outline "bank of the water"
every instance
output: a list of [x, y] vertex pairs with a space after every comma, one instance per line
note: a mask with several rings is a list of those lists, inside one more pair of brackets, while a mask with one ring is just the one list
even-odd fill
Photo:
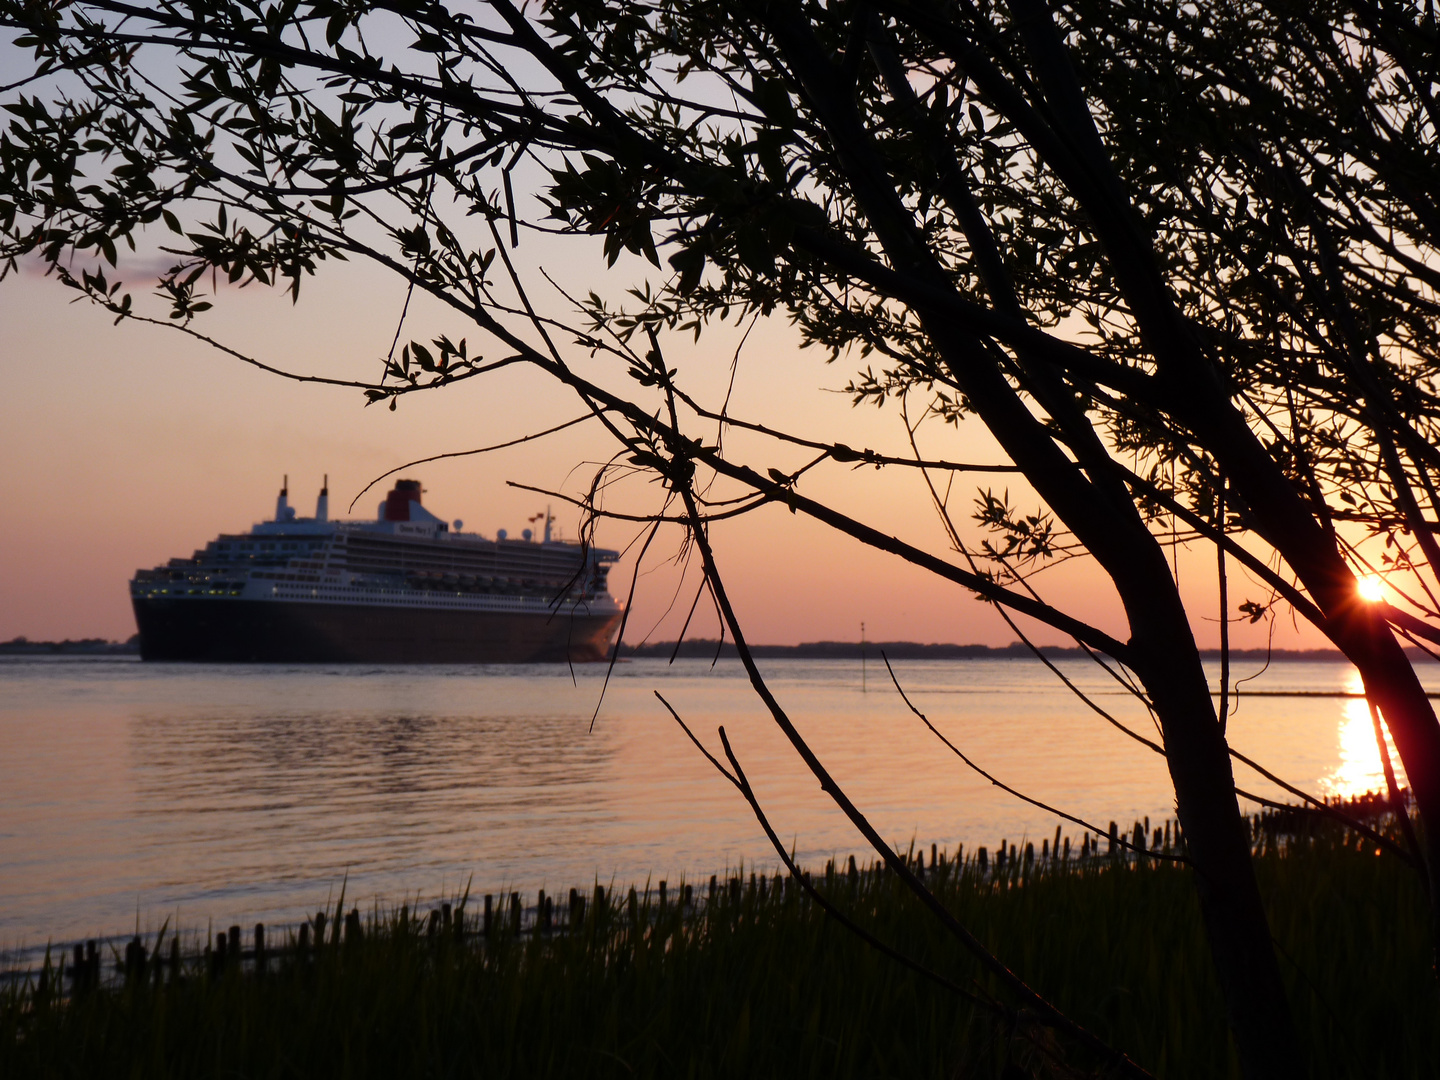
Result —
[[[298, 934], [273, 944], [264, 971], [203, 955], [181, 964], [180, 978], [164, 963], [120, 986], [61, 997], [62, 978], [11, 986], [0, 1005], [0, 1075], [18, 1079], [120, 1074], [153, 1077], [612, 1077], [663, 1076], [906, 1077], [1095, 1075], [1100, 1062], [1006, 1007], [997, 1014], [907, 970], [851, 936], [794, 885], [744, 878], [736, 889], [699, 883], [690, 901], [674, 886], [661, 908], [657, 889], [587, 907], [572, 926], [556, 914], [549, 930], [514, 935], [500, 910], [487, 936], [474, 898], [463, 939], [421, 910], [372, 911], [362, 924], [297, 952]], [[1187, 869], [1172, 863], [1023, 859], [982, 874], [974, 858], [926, 869], [927, 880], [948, 907], [1009, 965], [1068, 1014], [1163, 1078], [1236, 1075]], [[1300, 1029], [1314, 1054], [1309, 1069], [1315, 1077], [1429, 1077], [1440, 1054], [1440, 1016], [1430, 967], [1426, 910], [1417, 879], [1399, 860], [1326, 826], [1321, 837], [1262, 845], [1256, 860]], [[844, 871], [813, 880], [840, 909], [885, 942], [985, 999], [1007, 996], [918, 906], [891, 874]]]

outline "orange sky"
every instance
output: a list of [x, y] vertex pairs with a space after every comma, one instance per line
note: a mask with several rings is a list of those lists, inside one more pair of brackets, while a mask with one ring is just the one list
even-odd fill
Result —
[[[407, 398], [394, 413], [364, 406], [358, 391], [294, 384], [259, 372], [172, 333], [132, 324], [119, 327], [52, 281], [21, 274], [0, 284], [1, 355], [6, 391], [0, 401], [0, 497], [8, 511], [0, 539], [0, 638], [128, 637], [134, 630], [126, 586], [129, 575], [270, 515], [282, 474], [290, 474], [292, 503], [309, 514], [323, 473], [330, 474], [332, 517], [374, 476], [414, 458], [498, 442], [568, 419], [581, 411], [568, 393], [535, 374], [514, 369], [436, 394]], [[869, 639], [1006, 643], [1014, 637], [994, 613], [964, 593], [780, 509], [717, 527], [716, 540], [730, 588], [753, 641], [857, 640], [862, 619]], [[351, 266], [335, 265], [307, 283], [298, 308], [276, 293], [228, 291], [204, 328], [280, 367], [373, 378], [392, 335], [403, 297], [399, 285]], [[899, 452], [903, 433], [896, 409], [851, 408], [840, 388], [852, 370], [796, 348], [792, 333], [779, 322], [751, 335], [736, 377], [734, 412], [810, 435]], [[426, 506], [487, 535], [502, 526], [515, 535], [546, 500], [504, 486], [510, 480], [576, 491], [590, 474], [576, 465], [609, 456], [613, 448], [601, 430], [587, 425], [538, 444], [412, 470], [427, 486]], [[939, 553], [944, 539], [918, 477], [898, 469], [854, 471], [834, 465], [804, 481], [808, 495], [832, 499], [884, 529]], [[637, 593], [628, 638], [673, 639], [694, 588], [661, 620], [676, 593], [677, 572], [662, 561], [677, 548], [673, 534], [657, 543]], [[1107, 585], [1078, 563], [1040, 579], [1048, 597], [1113, 632], [1123, 633]], [[728, 328], [692, 346], [686, 339], [667, 345], [687, 385], [719, 402], [736, 339]], [[1181, 564], [1182, 581], [1195, 601], [1200, 642], [1215, 644], [1213, 556], [1197, 554]], [[937, 426], [926, 451], [971, 460], [998, 460], [978, 424], [959, 433]], [[451, 316], [414, 304], [405, 338], [466, 333]], [[572, 282], [599, 280], [604, 270], [572, 255], [565, 267]], [[634, 526], [603, 525], [600, 543], [621, 549], [631, 541]], [[1287, 621], [1277, 629], [1276, 645], [1319, 645], [1314, 633], [1296, 634]], [[637, 484], [611, 505], [647, 506], [655, 490]], [[1264, 628], [1236, 627], [1236, 645], [1264, 645]], [[634, 570], [631, 556], [611, 578], [622, 600]], [[793, 468], [800, 456], [766, 453], [750, 463]], [[561, 534], [574, 536], [576, 514], [556, 506]], [[964, 518], [979, 479], [969, 479], [956, 502]], [[370, 516], [381, 493], [371, 492], [356, 506], [356, 515]], [[1235, 582], [1235, 602], [1260, 591]], [[700, 635], [714, 635], [714, 619], [696, 620]], [[1038, 640], [1063, 643], [1042, 627]]]

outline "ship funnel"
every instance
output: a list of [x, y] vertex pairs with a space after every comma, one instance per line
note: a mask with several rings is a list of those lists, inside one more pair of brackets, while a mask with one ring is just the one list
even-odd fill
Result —
[[412, 520], [410, 503], [421, 504], [422, 489], [419, 480], [397, 480], [393, 489], [387, 494], [383, 509], [383, 520], [407, 522]]
[[323, 485], [317, 500], [317, 504], [315, 518], [316, 522], [328, 522], [328, 474], [325, 474]]
[[288, 505], [288, 474], [285, 474], [281, 490], [277, 498], [276, 511], [274, 520], [278, 522], [289, 521], [293, 515]]

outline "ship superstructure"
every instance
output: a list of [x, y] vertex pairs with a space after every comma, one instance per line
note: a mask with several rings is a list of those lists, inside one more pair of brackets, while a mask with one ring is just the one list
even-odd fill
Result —
[[145, 660], [442, 662], [508, 663], [547, 660], [594, 660], [604, 657], [621, 611], [607, 590], [607, 574], [618, 553], [551, 538], [551, 516], [546, 511], [542, 535], [510, 539], [502, 529], [493, 540], [455, 527], [425, 509], [418, 480], [397, 480], [372, 520], [331, 521], [328, 512], [328, 478], [312, 518], [299, 518], [288, 502], [288, 480], [278, 496], [275, 517], [242, 534], [223, 534], [189, 557], [173, 559], [164, 566], [137, 572], [130, 587]]

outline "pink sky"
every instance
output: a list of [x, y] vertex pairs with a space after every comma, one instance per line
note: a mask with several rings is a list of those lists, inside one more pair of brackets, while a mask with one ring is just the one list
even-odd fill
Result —
[[[133, 571], [188, 553], [222, 531], [240, 531], [271, 514], [282, 474], [290, 474], [292, 503], [308, 514], [324, 473], [330, 474], [332, 517], [374, 476], [415, 458], [503, 441], [580, 414], [573, 397], [537, 374], [515, 370], [403, 403], [396, 412], [364, 407], [358, 391], [297, 384], [262, 373], [170, 332], [129, 323], [120, 327], [52, 281], [22, 274], [0, 284], [5, 394], [0, 400], [1, 497], [8, 511], [0, 539], [0, 638], [127, 637], [134, 632], [126, 584]], [[1006, 644], [1014, 637], [994, 613], [962, 591], [783, 510], [769, 509], [715, 530], [728, 584], [754, 641], [856, 640], [864, 620], [868, 639]], [[307, 284], [298, 308], [276, 293], [228, 292], [204, 328], [283, 368], [353, 377], [375, 377], [403, 301], [399, 286], [350, 266], [331, 266]], [[896, 409], [852, 408], [840, 389], [852, 370], [796, 348], [792, 333], [778, 322], [752, 334], [736, 376], [734, 412], [807, 435], [900, 452], [903, 432]], [[600, 429], [586, 425], [548, 440], [484, 457], [430, 464], [412, 471], [427, 486], [426, 506], [487, 535], [502, 527], [515, 535], [546, 500], [505, 486], [507, 480], [576, 491], [593, 471], [575, 467], [609, 456], [614, 448]], [[888, 532], [943, 554], [944, 537], [918, 477], [907, 471], [832, 467], [805, 480], [807, 494], [831, 499]], [[678, 546], [676, 533], [658, 540], [638, 589], [627, 639], [672, 640], [694, 593], [690, 584], [667, 619], [679, 575], [665, 560]], [[1046, 597], [1117, 634], [1124, 632], [1106, 583], [1077, 563], [1040, 578]], [[669, 345], [689, 386], [719, 402], [736, 338], [727, 329], [690, 346], [687, 340]], [[1197, 553], [1180, 564], [1202, 646], [1216, 643], [1213, 555]], [[999, 460], [978, 424], [959, 433], [936, 425], [926, 452], [969, 460]], [[414, 306], [405, 337], [466, 334], [450, 315]], [[1314, 632], [1296, 632], [1285, 619], [1276, 630], [1277, 646], [1321, 645]], [[601, 544], [623, 549], [636, 527], [612, 522], [602, 527]], [[748, 458], [753, 465], [795, 467], [802, 457], [768, 451]], [[655, 490], [637, 484], [611, 505], [647, 506]], [[1264, 627], [1236, 627], [1236, 645], [1264, 645]], [[622, 600], [634, 571], [633, 554], [611, 578]], [[556, 505], [561, 535], [575, 535], [576, 512]], [[972, 489], [988, 481], [972, 477], [955, 503], [968, 518]], [[383, 490], [365, 495], [354, 515], [370, 516]], [[1261, 591], [1235, 580], [1234, 603]], [[599, 258], [592, 267], [570, 265], [571, 275], [602, 274]], [[714, 619], [696, 620], [700, 636], [714, 635]], [[1041, 627], [1035, 636], [1046, 643], [1069, 643]], [[1013, 478], [999, 476], [993, 486], [1021, 490]], [[755, 446], [737, 438], [730, 445], [744, 453]]]

